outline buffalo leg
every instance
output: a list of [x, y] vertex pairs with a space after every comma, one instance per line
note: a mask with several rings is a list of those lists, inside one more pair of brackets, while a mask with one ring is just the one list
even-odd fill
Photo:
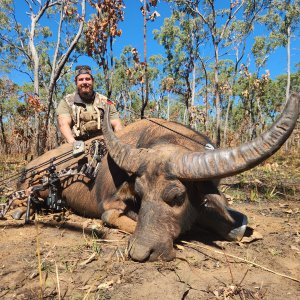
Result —
[[[11, 215], [13, 219], [18, 220], [22, 219], [22, 218], [27, 212], [27, 207], [22, 207], [24, 208], [20, 208], [13, 212]], [[33, 209], [30, 209], [29, 216], [33, 215], [34, 212]]]
[[24, 208], [18, 209], [11, 214], [12, 218], [16, 220], [20, 220], [22, 217], [26, 212], [27, 208], [25, 206]]
[[134, 221], [130, 218], [125, 215], [122, 211], [115, 209], [111, 209], [104, 212], [101, 217], [102, 221], [106, 223], [106, 224], [110, 226], [115, 227], [121, 230], [129, 233], [133, 233], [135, 230], [136, 226], [136, 222]]

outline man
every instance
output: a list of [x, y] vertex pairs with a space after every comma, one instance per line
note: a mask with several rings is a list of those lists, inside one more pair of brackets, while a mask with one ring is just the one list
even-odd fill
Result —
[[[94, 91], [94, 80], [90, 66], [77, 66], [76, 71], [75, 82], [77, 87], [77, 91], [67, 96], [61, 100], [57, 108], [58, 122], [60, 130], [62, 134], [68, 143], [73, 144], [73, 155], [76, 156], [84, 151], [84, 141], [91, 138], [101, 135], [101, 123], [102, 111], [108, 103], [110, 106], [110, 112], [111, 124], [115, 132], [122, 129], [122, 125], [115, 107], [106, 97]], [[52, 175], [54, 177], [49, 176], [49, 194], [46, 201], [47, 205], [52, 209], [60, 211], [64, 204], [61, 199], [62, 188], [60, 182], [57, 178], [54, 167]], [[101, 159], [100, 154], [95, 152], [91, 161], [82, 161], [79, 167], [80, 173], [83, 173], [92, 179], [95, 178]], [[19, 210], [12, 215], [14, 219], [20, 219], [27, 211], [26, 206], [25, 209]], [[32, 194], [32, 186], [26, 190], [27, 197]]]
[[76, 74], [75, 81], [77, 87], [77, 91], [68, 95], [63, 99], [60, 102], [57, 108], [58, 122], [59, 128], [62, 134], [68, 143], [74, 144], [75, 140], [85, 140], [101, 134], [101, 114], [106, 104], [110, 104], [110, 114], [111, 124], [115, 132], [116, 132], [122, 129], [122, 125], [117, 111], [114, 105], [104, 96], [94, 91], [94, 80], [90, 67], [85, 65], [86, 66], [77, 66], [75, 70]]

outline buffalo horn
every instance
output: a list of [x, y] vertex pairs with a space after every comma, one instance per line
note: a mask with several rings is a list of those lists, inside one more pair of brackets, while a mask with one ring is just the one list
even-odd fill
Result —
[[291, 134], [296, 124], [299, 113], [300, 97], [298, 94], [292, 94], [289, 99], [282, 113], [275, 123], [264, 133], [252, 141], [243, 144], [237, 147], [229, 149], [223, 149], [209, 150], [205, 152], [190, 152], [183, 154], [179, 154], [171, 159], [168, 167], [170, 172], [179, 178], [187, 180], [201, 180], [214, 179], [226, 177], [240, 173], [250, 169], [256, 166], [271, 156], [281, 147]]
[[128, 144], [121, 142], [116, 136], [113, 131], [110, 124], [109, 111], [109, 106], [108, 104], [105, 111], [103, 124], [102, 129], [106, 144], [109, 154], [116, 164], [121, 168], [127, 172], [132, 174], [136, 173], [138, 169], [142, 162], [146, 160], [149, 155], [154, 150], [141, 148], [136, 148]]

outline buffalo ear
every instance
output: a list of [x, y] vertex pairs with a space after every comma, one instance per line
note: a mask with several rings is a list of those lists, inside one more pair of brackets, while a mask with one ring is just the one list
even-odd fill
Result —
[[133, 199], [135, 195], [134, 188], [134, 182], [131, 182], [125, 181], [118, 189], [114, 195], [112, 200], [125, 201], [129, 199]]

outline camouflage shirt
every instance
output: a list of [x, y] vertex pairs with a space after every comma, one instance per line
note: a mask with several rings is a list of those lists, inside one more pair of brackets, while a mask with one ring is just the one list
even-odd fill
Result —
[[78, 136], [101, 134], [101, 121], [103, 117], [103, 112], [107, 104], [111, 105], [110, 106], [110, 119], [119, 119], [119, 115], [114, 104], [111, 103], [105, 96], [100, 94], [96, 92], [93, 102], [89, 103], [82, 100], [77, 92], [68, 95], [60, 101], [56, 111], [58, 116], [68, 116], [72, 118], [72, 129], [75, 136], [80, 137]]

